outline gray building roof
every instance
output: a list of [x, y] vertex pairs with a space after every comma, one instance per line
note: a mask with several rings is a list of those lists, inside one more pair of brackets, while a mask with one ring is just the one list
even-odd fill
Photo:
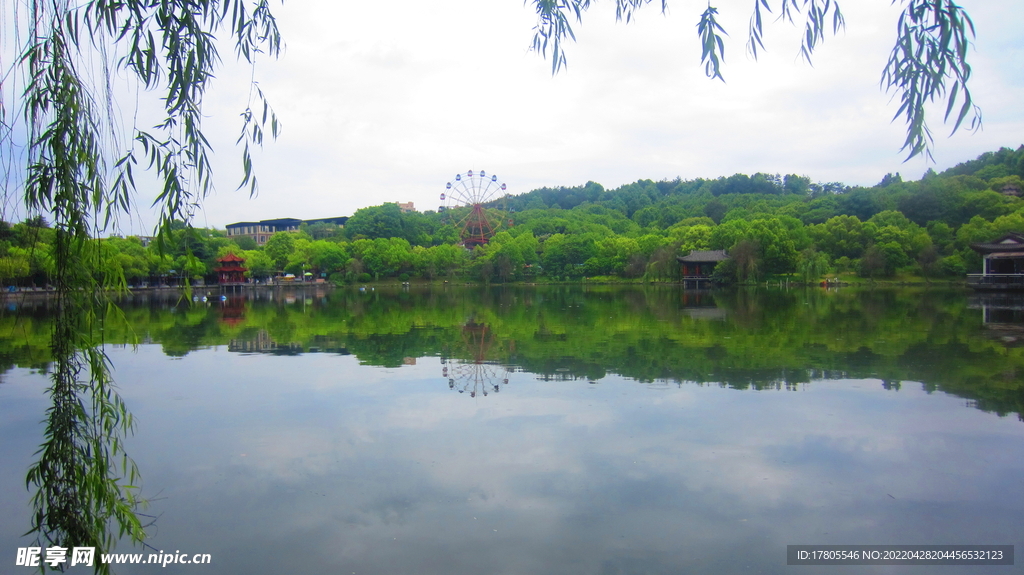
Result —
[[1024, 235], [1014, 233], [1010, 233], [991, 243], [979, 243], [971, 244], [971, 248], [982, 254], [1008, 253], [1011, 252], [1024, 254], [1024, 239]]
[[693, 250], [686, 256], [677, 257], [677, 261], [681, 263], [702, 263], [719, 262], [730, 258], [725, 250], [710, 250], [706, 251], [698, 250]]

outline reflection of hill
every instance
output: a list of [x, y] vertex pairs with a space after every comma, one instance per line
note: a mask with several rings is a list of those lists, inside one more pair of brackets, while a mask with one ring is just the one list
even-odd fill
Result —
[[[321, 353], [354, 354], [364, 364], [398, 367], [412, 358], [437, 355], [455, 361], [497, 363], [537, 374], [542, 379], [601, 378], [612, 372], [644, 382], [664, 381], [722, 385], [740, 389], [777, 389], [822, 378], [875, 378], [891, 382], [922, 381], [926, 389], [943, 391], [973, 400], [979, 408], [1004, 414], [1024, 411], [1024, 347], [1012, 333], [1022, 331], [1018, 309], [986, 303], [988, 311], [959, 293], [912, 290], [866, 291], [728, 291], [691, 294], [672, 289], [563, 288], [483, 289], [359, 293], [338, 290], [327, 297], [301, 303], [233, 301], [230, 309], [219, 309], [219, 303], [194, 306], [155, 301], [125, 307], [125, 322], [108, 321], [105, 331], [111, 343], [131, 342], [130, 334], [160, 344], [169, 355], [184, 355], [195, 349], [219, 345], [241, 353]], [[10, 365], [41, 367], [49, 361], [47, 310], [36, 307], [0, 314], [0, 360]]]

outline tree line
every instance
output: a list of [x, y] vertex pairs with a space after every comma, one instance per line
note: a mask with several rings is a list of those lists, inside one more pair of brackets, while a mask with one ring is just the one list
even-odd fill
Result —
[[[327, 224], [304, 226], [297, 232], [278, 232], [261, 247], [247, 236], [228, 237], [223, 231], [176, 224], [166, 240], [145, 246], [139, 237], [110, 237], [94, 242], [88, 258], [95, 275], [120, 278], [130, 285], [215, 278], [216, 260], [231, 252], [243, 258], [250, 278], [260, 282], [279, 274], [312, 275], [339, 283], [383, 280], [454, 279], [493, 282], [576, 280], [583, 278], [671, 281], [680, 274], [676, 257], [697, 250], [728, 250], [732, 257], [715, 271], [721, 281], [749, 281], [784, 275], [810, 281], [842, 273], [877, 278], [901, 275], [954, 278], [980, 270], [981, 259], [969, 246], [1011, 232], [1024, 232], [1024, 146], [987, 153], [937, 174], [930, 169], [920, 180], [906, 181], [898, 174], [889, 174], [873, 187], [851, 187], [838, 183], [814, 183], [801, 175], [741, 174], [713, 179], [638, 181], [609, 191], [593, 181], [578, 187], [543, 188], [492, 203], [486, 210], [498, 231], [488, 244], [470, 251], [460, 246], [460, 210], [403, 214], [395, 203], [359, 209], [343, 228]], [[45, 285], [53, 274], [53, 230], [38, 216], [13, 225], [0, 222], [0, 276], [6, 284]]]

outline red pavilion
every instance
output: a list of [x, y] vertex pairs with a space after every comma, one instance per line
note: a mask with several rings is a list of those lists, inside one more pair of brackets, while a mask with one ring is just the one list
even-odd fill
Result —
[[230, 253], [225, 256], [216, 260], [220, 265], [214, 270], [218, 275], [218, 280], [220, 284], [237, 284], [246, 282], [244, 275], [246, 268], [242, 265], [244, 259], [232, 253]]

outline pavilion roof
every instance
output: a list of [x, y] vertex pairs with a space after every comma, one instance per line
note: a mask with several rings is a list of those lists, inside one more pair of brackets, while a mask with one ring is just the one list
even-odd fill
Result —
[[1024, 234], [1010, 233], [990, 243], [981, 243], [971, 244], [971, 248], [982, 254], [993, 254], [998, 253], [1003, 257], [1007, 256], [1004, 254], [1015, 253], [1024, 256]]
[[216, 261], [221, 263], [238, 262], [244, 262], [244, 259], [238, 256], [233, 253], [229, 253], [225, 256], [216, 260]]
[[686, 256], [677, 257], [677, 261], [689, 263], [700, 263], [719, 262], [730, 258], [725, 250], [693, 250]]

